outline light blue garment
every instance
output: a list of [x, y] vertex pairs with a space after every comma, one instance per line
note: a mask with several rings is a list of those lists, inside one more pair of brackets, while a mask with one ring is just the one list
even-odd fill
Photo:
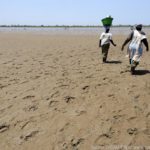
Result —
[[137, 48], [137, 46], [132, 44], [132, 45], [129, 46], [129, 53], [130, 59], [135, 60], [133, 61], [138, 61], [139, 62], [143, 52], [143, 48], [141, 47]]

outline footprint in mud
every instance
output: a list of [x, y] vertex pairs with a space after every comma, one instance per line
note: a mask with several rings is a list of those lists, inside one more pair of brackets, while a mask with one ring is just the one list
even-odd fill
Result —
[[[21, 131], [22, 130], [28, 126], [29, 124], [33, 122], [34, 121], [28, 120], [30, 121], [23, 122], [20, 126]], [[17, 125], [16, 123], [15, 126]]]
[[71, 144], [72, 148], [76, 148], [85, 140], [83, 138], [75, 139], [74, 137], [71, 141]]
[[25, 99], [23, 100], [35, 98], [35, 96], [33, 95], [29, 95], [22, 98]]
[[23, 81], [19, 84], [24, 84], [30, 82], [26, 80], [24, 81]]
[[93, 74], [91, 75], [89, 75], [84, 78], [93, 78]]
[[30, 70], [25, 73], [32, 73], [33, 70]]
[[67, 71], [63, 71], [62, 74], [62, 76], [67, 76], [68, 74], [68, 72]]
[[63, 149], [64, 150], [68, 150], [66, 149], [71, 150], [69, 149], [74, 150], [78, 150], [81, 143], [82, 144], [84, 140], [83, 138], [75, 139], [77, 138], [73, 138], [68, 142], [63, 143], [62, 147]]
[[95, 146], [100, 145], [102, 146], [108, 144], [110, 142], [111, 136], [108, 134], [103, 134], [99, 136], [98, 135], [98, 139], [97, 137], [94, 143]]
[[95, 89], [96, 89], [102, 86], [102, 84], [100, 83], [96, 85], [95, 84]]
[[28, 112], [32, 111], [36, 111], [38, 108], [38, 106], [37, 105], [29, 105], [31, 106], [27, 106], [27, 107], [23, 109], [27, 112], [30, 111]]
[[108, 80], [110, 78], [106, 77], [103, 77], [102, 81], [103, 80]]
[[90, 87], [88, 85], [86, 86], [85, 86], [81, 89], [85, 92], [83, 93], [87, 93], [88, 92]]
[[75, 97], [70, 96], [66, 96], [65, 98], [64, 96], [64, 99], [66, 103], [71, 103], [74, 99], [75, 101]]
[[115, 95], [113, 94], [108, 94], [107, 96], [111, 98], [111, 97], [114, 98], [115, 98]]
[[129, 72], [131, 71], [129, 69], [126, 69], [119, 72], [121, 73], [119, 74], [123, 74]]
[[81, 89], [85, 90], [89, 89], [89, 86], [85, 86]]
[[9, 85], [4, 85], [0, 84], [0, 89], [2, 89], [8, 86]]
[[44, 65], [45, 63], [43, 61], [39, 61], [40, 65]]
[[138, 118], [135, 116], [133, 116], [129, 118], [128, 117], [127, 121], [130, 121], [136, 119]]
[[60, 95], [59, 91], [54, 92], [51, 96], [51, 98], [55, 98], [59, 96]]
[[130, 135], [136, 135], [138, 133], [138, 129], [136, 128], [129, 128], [128, 130], [127, 128], [127, 133]]
[[147, 119], [148, 118], [150, 117], [150, 113], [149, 111], [146, 115]]
[[9, 80], [9, 82], [13, 82], [13, 84], [16, 84], [21, 80], [17, 79], [13, 79]]
[[113, 136], [114, 132], [112, 129], [112, 127], [111, 126], [109, 130], [108, 131], [108, 132], [102, 134], [97, 137], [95, 141], [95, 145], [102, 145], [109, 144], [110, 141]]
[[17, 70], [23, 68], [20, 66], [16, 66], [15, 69]]
[[134, 97], [134, 101], [138, 101], [140, 97], [139, 93], [138, 95], [135, 95]]
[[27, 141], [32, 138], [36, 136], [39, 132], [38, 130], [34, 130], [36, 131], [31, 131], [28, 133], [24, 135], [21, 135], [20, 138], [21, 139], [25, 141]]
[[116, 122], [117, 119], [118, 121], [122, 119], [124, 115], [114, 115], [113, 118]]
[[3, 123], [1, 124], [0, 125], [0, 133], [2, 133], [8, 130], [10, 126], [11, 125], [5, 124], [7, 123]]
[[51, 107], [55, 106], [58, 102], [59, 101], [51, 100], [49, 103], [49, 107]]
[[70, 124], [71, 123], [67, 123], [63, 126], [65, 127], [63, 127], [58, 131], [62, 132], [67, 129]]
[[86, 111], [84, 110], [76, 110], [75, 113], [76, 111], [76, 116], [80, 116], [86, 113]]
[[4, 64], [8, 64], [14, 61], [15, 60], [11, 60], [9, 61], [2, 63]]

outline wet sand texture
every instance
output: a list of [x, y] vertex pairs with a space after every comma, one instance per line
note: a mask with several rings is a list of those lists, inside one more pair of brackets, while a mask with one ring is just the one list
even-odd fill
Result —
[[115, 35], [114, 40], [118, 47], [111, 46], [108, 57], [108, 63], [102, 65], [101, 56], [101, 51], [98, 47], [98, 36], [93, 34], [89, 35], [56, 35], [28, 33], [1, 33], [0, 36], [0, 149], [4, 150], [85, 150], [100, 149], [101, 146], [115, 145], [138, 146], [146, 146], [150, 145], [150, 60], [150, 54], [145, 51], [140, 64], [137, 69], [136, 75], [131, 76], [128, 60], [125, 56], [126, 54], [126, 49], [122, 53], [120, 49], [122, 43], [126, 37], [121, 35]]

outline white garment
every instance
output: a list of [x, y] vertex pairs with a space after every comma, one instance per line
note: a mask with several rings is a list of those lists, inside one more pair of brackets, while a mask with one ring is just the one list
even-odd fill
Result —
[[112, 38], [112, 34], [111, 33], [107, 33], [103, 32], [100, 37], [101, 42], [101, 46], [105, 45], [106, 44], [110, 43], [110, 41]]
[[140, 61], [141, 55], [142, 57], [143, 47], [142, 40], [146, 38], [146, 35], [136, 30], [134, 30], [133, 35], [131, 42], [129, 46], [130, 59], [131, 59], [135, 61]]

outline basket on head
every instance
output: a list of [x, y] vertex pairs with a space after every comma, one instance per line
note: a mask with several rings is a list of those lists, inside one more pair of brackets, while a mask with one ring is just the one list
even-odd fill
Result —
[[105, 26], [111, 26], [112, 24], [113, 19], [110, 15], [109, 17], [104, 18], [101, 20], [104, 27]]

